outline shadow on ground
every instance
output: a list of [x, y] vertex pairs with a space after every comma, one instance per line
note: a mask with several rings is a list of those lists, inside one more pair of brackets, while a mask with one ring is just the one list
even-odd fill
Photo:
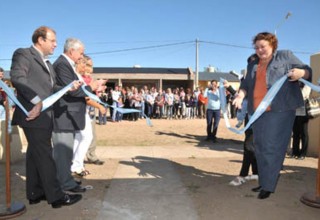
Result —
[[[233, 172], [239, 170], [240, 157], [228, 158], [190, 158], [168, 159], [139, 156], [130, 159], [116, 160], [109, 159], [104, 166], [87, 166], [92, 174], [82, 180], [83, 185], [92, 185], [93, 189], [84, 193], [82, 201], [73, 206], [53, 209], [44, 202], [30, 206], [25, 198], [25, 170], [24, 161], [13, 164], [11, 168], [12, 194], [12, 201], [19, 201], [24, 203], [28, 211], [17, 219], [111, 219], [102, 217], [120, 214], [121, 219], [149, 219], [144, 216], [160, 219], [180, 219], [184, 215], [177, 210], [182, 210], [190, 217], [185, 219], [319, 219], [319, 210], [306, 206], [299, 201], [301, 194], [314, 189], [317, 169], [305, 166], [302, 161], [287, 160], [280, 178], [276, 193], [266, 201], [257, 200], [256, 193], [251, 192], [251, 188], [257, 186], [258, 182], [250, 182], [238, 187], [229, 186], [228, 182], [238, 174]], [[0, 194], [5, 195], [4, 184], [2, 180]], [[1, 179], [4, 180], [3, 164], [1, 164]], [[4, 199], [2, 195], [0, 204], [4, 204]], [[305, 162], [312, 159], [308, 157]], [[184, 205], [187, 200], [188, 207]], [[126, 174], [126, 169], [130, 170]], [[139, 218], [129, 218], [135, 216]]]

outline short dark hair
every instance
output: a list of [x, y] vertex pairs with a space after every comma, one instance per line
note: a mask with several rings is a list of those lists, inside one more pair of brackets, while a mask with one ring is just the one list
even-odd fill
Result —
[[0, 72], [4, 72], [4, 70], [1, 66], [0, 68]]
[[264, 40], [269, 42], [270, 46], [273, 48], [273, 52], [277, 50], [278, 45], [278, 41], [276, 35], [268, 32], [263, 32], [259, 33], [254, 37], [252, 41], [254, 46], [256, 42], [260, 40]]
[[218, 81], [216, 80], [211, 80], [211, 85], [213, 82], [218, 83]]
[[34, 31], [34, 32], [32, 36], [32, 41], [34, 44], [38, 42], [38, 38], [41, 37], [45, 39], [47, 36], [47, 32], [49, 31], [53, 31], [51, 32], [56, 33], [53, 29], [46, 26], [42, 26], [38, 28]]

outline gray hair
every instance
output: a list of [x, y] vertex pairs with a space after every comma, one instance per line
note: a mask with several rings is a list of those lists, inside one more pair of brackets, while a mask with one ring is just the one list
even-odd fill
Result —
[[84, 44], [78, 39], [74, 38], [68, 38], [65, 43], [64, 46], [64, 52], [66, 52], [70, 50], [71, 49], [77, 50], [78, 49], [82, 47], [84, 48]]

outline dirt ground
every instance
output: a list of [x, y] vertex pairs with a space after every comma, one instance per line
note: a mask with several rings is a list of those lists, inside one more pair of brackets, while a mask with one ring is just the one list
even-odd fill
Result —
[[[319, 219], [320, 209], [309, 207], [298, 201], [305, 192], [315, 192], [316, 186], [318, 159], [309, 157], [304, 160], [286, 159], [284, 165], [284, 169], [281, 174], [276, 192], [269, 198], [263, 201], [256, 198], [257, 194], [249, 190], [259, 184], [255, 181], [249, 182], [237, 187], [227, 185], [240, 171], [242, 156], [242, 145], [243, 135], [234, 134], [227, 130], [222, 119], [218, 131], [219, 143], [205, 142], [206, 132], [206, 123], [204, 119], [182, 120], [153, 119], [153, 127], [147, 127], [145, 120], [140, 120], [136, 122], [124, 121], [117, 123], [108, 122], [107, 125], [96, 125], [98, 144], [100, 149], [106, 146], [118, 147], [129, 146], [137, 146], [145, 148], [152, 146], [166, 146], [175, 149], [190, 146], [211, 150], [217, 152], [217, 158], [198, 158], [192, 155], [186, 158], [181, 158], [174, 155], [170, 158], [164, 158], [171, 161], [188, 191], [200, 219]], [[37, 205], [30, 206], [25, 197], [25, 160], [11, 165], [11, 180], [12, 202], [20, 202], [26, 205], [27, 212], [15, 219], [95, 219], [120, 160], [115, 158], [100, 158], [106, 161], [104, 166], [86, 165], [91, 174], [82, 179], [83, 185], [92, 185], [94, 189], [86, 191], [82, 201], [72, 206], [59, 209], [53, 209], [44, 202]], [[4, 170], [2, 163], [0, 173], [0, 192], [1, 212], [5, 203]], [[224, 153], [236, 153], [231, 157], [218, 156]], [[231, 120], [231, 124], [235, 124], [236, 120]]]

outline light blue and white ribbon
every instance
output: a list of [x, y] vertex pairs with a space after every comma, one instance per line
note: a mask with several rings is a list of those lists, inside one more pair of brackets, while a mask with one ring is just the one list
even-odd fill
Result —
[[67, 92], [73, 87], [73, 82], [69, 84], [62, 89], [50, 96], [43, 100], [43, 104], [41, 112], [42, 111], [43, 111], [50, 107], [51, 106], [58, 100]]
[[299, 81], [300, 81], [311, 88], [313, 90], [319, 93], [320, 93], [320, 86], [317, 86], [306, 80], [302, 78], [300, 78]]
[[0, 81], [0, 86], [7, 95], [16, 105], [17, 106], [27, 115], [28, 115], [28, 112], [22, 105], [18, 100], [15, 95], [13, 90], [9, 87], [8, 86], [6, 83], [1, 80]]
[[81, 87], [82, 89], [89, 98], [105, 106], [105, 107], [109, 107], [113, 108], [120, 113], [125, 114], [138, 112], [143, 114], [143, 115], [146, 119], [147, 125], [151, 127], [153, 126], [149, 117], [146, 116], [141, 110], [133, 109], [121, 108], [113, 106], [101, 101], [101, 99], [97, 96], [87, 90], [86, 91], [85, 85], [82, 85]]
[[[68, 92], [73, 85], [73, 83], [71, 83], [65, 87], [52, 95], [43, 100], [42, 105], [43, 103], [42, 110], [40, 111], [44, 111], [51, 106], [58, 100], [67, 92]], [[3, 81], [0, 80], [0, 86], [5, 92], [12, 101], [27, 115], [28, 115], [28, 112], [22, 105], [18, 100], [15, 95], [12, 89], [6, 85]]]
[[[288, 77], [285, 75], [279, 79], [269, 90], [254, 113], [245, 127], [241, 129], [231, 128], [229, 120], [227, 115], [226, 104], [225, 89], [223, 85], [224, 80], [222, 77], [220, 80], [220, 84], [219, 88], [220, 96], [221, 108], [226, 125], [228, 129], [238, 134], [243, 134], [252, 124], [256, 120], [263, 114], [274, 98]], [[73, 85], [73, 83], [71, 83], [65, 87], [54, 94], [50, 96], [43, 100], [42, 112], [51, 106], [67, 92], [68, 92]], [[81, 88], [89, 98], [107, 107], [113, 108], [123, 114], [138, 112], [142, 112], [136, 109], [132, 109], [120, 108], [109, 105], [101, 101], [99, 97], [93, 94], [85, 89], [85, 84]], [[17, 99], [12, 89], [6, 84], [0, 80], [0, 86], [12, 101], [28, 116], [28, 112]], [[313, 90], [320, 93], [320, 86], [317, 86], [302, 78], [298, 81], [300, 81], [308, 86]], [[147, 123], [150, 127], [152, 124], [150, 118], [146, 117]], [[144, 117], [146, 115], [143, 113]]]
[[[57, 92], [43, 100], [43, 104], [41, 112], [42, 111], [44, 111], [51, 106], [73, 87], [73, 83], [74, 82], [72, 82]], [[142, 112], [139, 110], [135, 109], [117, 108], [113, 106], [108, 105], [108, 104], [101, 101], [99, 97], [93, 94], [85, 89], [85, 85], [82, 85], [82, 89], [89, 98], [107, 107], [111, 107], [115, 109], [117, 111], [123, 114], [138, 112]], [[28, 116], [28, 112], [22, 105], [16, 97], [12, 89], [6, 84], [2, 81], [0, 79], [0, 86], [12, 101]], [[150, 119], [144, 115], [146, 118], [148, 126], [153, 126]]]
[[[240, 129], [237, 129], [230, 126], [230, 124], [229, 120], [227, 116], [226, 103], [226, 97], [222, 94], [226, 94], [225, 89], [223, 85], [224, 79], [220, 77], [220, 84], [219, 88], [220, 92], [220, 96], [221, 108], [226, 125], [229, 130], [233, 132], [238, 134], [242, 134], [260, 117], [271, 103], [278, 92], [284, 83], [287, 79], [287, 75], [285, 75], [275, 82], [273, 86], [269, 89], [267, 93], [254, 113], [250, 118], [250, 119], [244, 128]], [[320, 91], [320, 86], [317, 86], [302, 78], [298, 80], [300, 81], [311, 88], [313, 90], [319, 93]]]
[[[14, 93], [14, 89], [7, 86], [7, 84], [1, 80], [0, 81], [0, 86], [7, 95], [8, 97], [8, 101], [9, 107], [11, 107], [15, 105], [15, 103], [12, 99], [17, 100], [17, 99]], [[0, 120], [5, 120], [6, 118], [6, 110], [4, 106], [0, 105]], [[9, 117], [9, 121], [5, 123], [8, 123], [8, 133], [11, 133], [12, 131], [11, 121]], [[21, 103], [20, 105], [22, 106]]]
[[[226, 105], [221, 105], [221, 107], [225, 121], [227, 128], [231, 131], [238, 134], [243, 134], [253, 123], [256, 120], [263, 114], [274, 98], [282, 86], [285, 81], [286, 81], [287, 77], [285, 74], [284, 76], [279, 79], [269, 90], [254, 113], [250, 118], [250, 119], [244, 128], [240, 129], [232, 128], [230, 125], [229, 118], [228, 120], [227, 114]], [[220, 87], [219, 85], [220, 94], [225, 94], [225, 89], [223, 85], [224, 79], [220, 78]], [[222, 100], [226, 100], [225, 95], [221, 95], [220, 98], [222, 104]]]

